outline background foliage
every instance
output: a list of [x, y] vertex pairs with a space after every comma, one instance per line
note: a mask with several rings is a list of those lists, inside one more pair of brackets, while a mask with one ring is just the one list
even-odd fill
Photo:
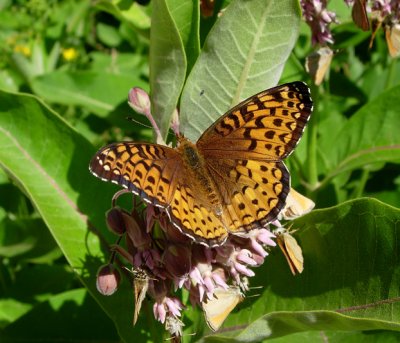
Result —
[[[153, 113], [165, 137], [174, 108], [180, 107], [181, 130], [193, 140], [220, 115], [240, 99], [279, 83], [300, 80], [313, 84], [304, 68], [305, 57], [312, 51], [310, 30], [301, 20], [297, 1], [232, 1], [219, 19], [216, 13], [228, 3], [216, 2], [215, 14], [209, 18], [201, 17], [197, 1], [154, 0], [148, 6], [129, 1], [46, 1], [42, 0], [16, 1], [0, 1], [0, 244], [0, 337], [2, 341], [62, 340], [79, 341], [161, 341], [164, 328], [153, 320], [150, 301], [146, 303], [137, 326], [131, 327], [133, 304], [131, 287], [127, 277], [112, 297], [99, 296], [95, 288], [96, 271], [108, 258], [108, 245], [116, 239], [106, 230], [104, 216], [116, 187], [100, 182], [88, 173], [87, 165], [96, 149], [107, 143], [128, 138], [149, 141], [153, 133], [144, 126], [125, 121], [126, 115], [147, 124], [146, 119], [130, 109], [126, 102], [128, 90], [136, 85], [151, 92]], [[263, 286], [257, 297], [248, 297], [227, 320], [222, 333], [210, 334], [199, 310], [185, 310], [185, 332], [197, 335], [184, 337], [184, 341], [259, 341], [270, 337], [275, 342], [303, 340], [341, 342], [398, 340], [400, 327], [399, 288], [400, 187], [400, 67], [398, 60], [389, 56], [383, 31], [378, 31], [373, 47], [368, 49], [370, 33], [359, 30], [351, 20], [350, 10], [343, 3], [334, 1], [330, 9], [337, 11], [341, 23], [333, 26], [336, 52], [327, 78], [321, 86], [311, 86], [315, 109], [305, 136], [288, 162], [294, 187], [315, 201], [317, 209], [293, 223], [305, 258], [305, 271], [299, 276], [292, 276], [281, 253], [274, 249], [250, 284]]]

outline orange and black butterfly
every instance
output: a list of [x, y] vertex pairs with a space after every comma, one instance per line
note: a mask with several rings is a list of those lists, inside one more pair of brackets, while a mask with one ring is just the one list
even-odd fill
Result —
[[245, 100], [227, 112], [205, 131], [195, 144], [182, 136], [178, 137], [178, 146], [174, 149], [159, 144], [128, 142], [120, 142], [109, 145], [99, 150], [90, 162], [90, 171], [96, 176], [105, 181], [111, 181], [129, 190], [147, 202], [164, 209], [172, 222], [177, 228], [197, 242], [210, 246], [216, 246], [222, 244], [229, 234], [241, 234], [263, 226], [276, 219], [283, 207], [290, 189], [290, 175], [283, 161], [293, 151], [300, 139], [312, 111], [312, 102], [307, 85], [301, 82], [292, 82], [263, 91]]

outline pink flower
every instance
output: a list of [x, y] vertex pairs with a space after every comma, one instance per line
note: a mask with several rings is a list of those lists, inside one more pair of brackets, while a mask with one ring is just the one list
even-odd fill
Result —
[[333, 12], [327, 10], [327, 0], [302, 0], [300, 1], [303, 11], [303, 16], [308, 24], [311, 28], [312, 32], [312, 44], [316, 44], [325, 45], [328, 43], [333, 44], [333, 39], [332, 35], [330, 31], [329, 25], [333, 22], [337, 23], [336, 14]]
[[166, 319], [167, 315], [171, 315], [174, 317], [180, 317], [181, 315], [181, 311], [184, 307], [184, 306], [180, 301], [180, 300], [176, 298], [164, 297], [161, 301], [157, 301], [153, 306], [153, 313], [155, 318], [162, 323], [164, 323]]
[[379, 12], [379, 16], [381, 21], [382, 21], [386, 20], [387, 24], [392, 25], [398, 23], [400, 19], [400, 2], [397, 0], [373, 0], [372, 3], [371, 8], [373, 12]]

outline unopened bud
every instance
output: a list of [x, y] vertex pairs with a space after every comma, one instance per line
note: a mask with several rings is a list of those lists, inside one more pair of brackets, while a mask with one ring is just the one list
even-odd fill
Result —
[[106, 219], [107, 225], [111, 232], [112, 232], [118, 235], [122, 235], [126, 232], [126, 228], [125, 223], [123, 217], [123, 210], [117, 207], [112, 207], [106, 214]]
[[177, 111], [176, 107], [172, 115], [171, 122], [171, 128], [176, 136], [179, 136], [180, 132], [180, 123], [178, 109]]
[[132, 109], [139, 113], [144, 114], [149, 114], [151, 105], [149, 96], [147, 92], [142, 89], [138, 87], [133, 87], [129, 92], [128, 98], [129, 98], [128, 104], [129, 104]]
[[109, 296], [113, 294], [117, 290], [120, 280], [120, 274], [118, 270], [111, 264], [101, 266], [97, 274], [96, 286], [98, 291], [103, 295]]

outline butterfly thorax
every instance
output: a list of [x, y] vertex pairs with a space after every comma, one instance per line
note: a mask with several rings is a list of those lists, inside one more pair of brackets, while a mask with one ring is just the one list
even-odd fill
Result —
[[199, 192], [199, 195], [206, 199], [215, 207], [219, 207], [220, 201], [219, 197], [216, 192], [214, 183], [210, 176], [208, 171], [206, 165], [204, 158], [200, 155], [196, 145], [191, 142], [187, 139], [180, 136], [178, 149], [183, 157], [183, 161], [185, 170], [188, 175], [187, 179], [196, 184], [192, 185], [194, 184], [189, 185], [194, 188], [196, 192]]

